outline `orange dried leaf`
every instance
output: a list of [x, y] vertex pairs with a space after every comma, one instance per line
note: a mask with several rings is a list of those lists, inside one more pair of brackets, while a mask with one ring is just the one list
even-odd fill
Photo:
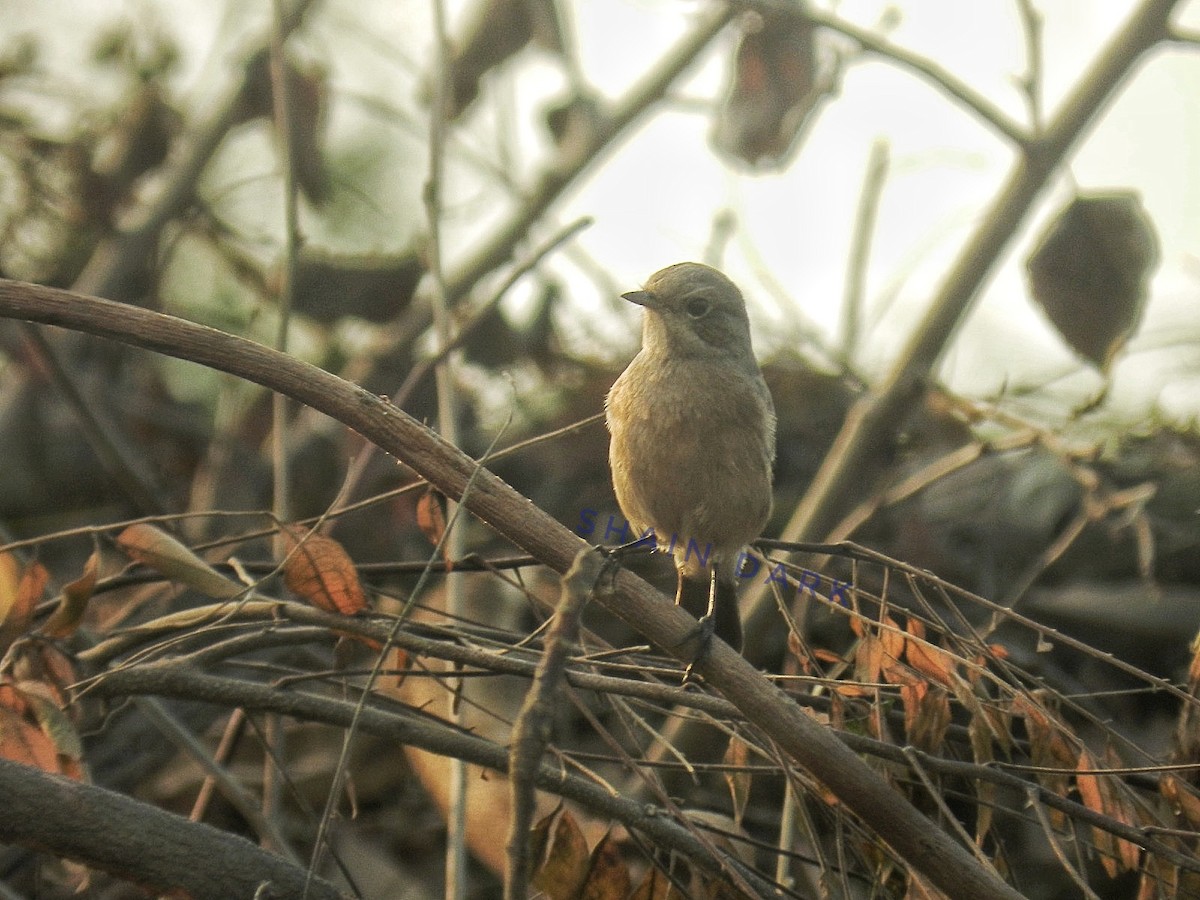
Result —
[[7, 621], [10, 612], [17, 603], [18, 586], [22, 571], [20, 562], [14, 554], [10, 552], [0, 553], [0, 623]]
[[8, 577], [11, 573], [6, 572], [4, 578], [4, 590], [7, 595], [0, 603], [5, 606], [4, 616], [0, 620], [0, 655], [28, 630], [38, 602], [42, 597], [49, 579], [49, 573], [39, 562], [34, 562], [26, 567], [14, 585]]
[[443, 505], [443, 497], [440, 493], [431, 487], [422, 494], [416, 503], [416, 517], [418, 526], [427, 539], [432, 545], [437, 546], [442, 542], [446, 528], [446, 520]]
[[[1134, 825], [1130, 807], [1121, 795], [1111, 776], [1086, 774], [1098, 768], [1097, 763], [1084, 749], [1079, 755], [1077, 768], [1076, 783], [1082, 801], [1089, 809], [1127, 825]], [[1100, 861], [1109, 877], [1116, 878], [1121, 871], [1136, 869], [1140, 860], [1140, 850], [1130, 842], [1115, 836], [1106, 830], [1093, 826], [1093, 840], [1100, 853]]]
[[867, 633], [861, 639], [855, 652], [855, 673], [857, 681], [874, 684], [879, 682], [884, 658], [884, 652], [883, 645], [878, 638]]
[[749, 762], [749, 745], [735, 734], [730, 740], [724, 756], [724, 764], [732, 768], [724, 775], [730, 790], [735, 823], [740, 824], [748, 802], [752, 779], [750, 772], [745, 770]]
[[316, 606], [327, 611], [348, 616], [356, 614], [367, 607], [366, 599], [353, 562], [340, 543], [333, 539], [298, 527], [293, 527], [282, 530], [287, 539], [288, 556], [283, 565], [285, 583], [291, 591]]
[[226, 600], [242, 595], [246, 591], [243, 586], [221, 575], [183, 544], [163, 531], [147, 523], [140, 523], [127, 527], [116, 539], [117, 546], [132, 559], [209, 597]]
[[897, 622], [892, 617], [886, 616], [882, 624], [886, 627], [879, 628], [879, 639], [882, 644], [884, 655], [893, 660], [899, 661], [903, 655], [905, 643], [904, 633], [900, 630]]
[[955, 678], [958, 661], [952, 654], [938, 647], [916, 640], [910, 640], [907, 644], [906, 658], [913, 668], [930, 678], [947, 687], [954, 688]]
[[98, 551], [93, 551], [86, 562], [82, 573], [78, 578], [64, 586], [60, 602], [41, 629], [42, 634], [51, 639], [59, 639], [67, 637], [74, 633], [81, 621], [98, 579], [99, 557]]
[[828, 649], [818, 647], [813, 649], [813, 657], [818, 661], [829, 664], [840, 664], [846, 661], [838, 654]]
[[1159, 783], [1160, 791], [1193, 830], [1200, 828], [1200, 797], [1184, 782], [1174, 775], [1170, 774], [1164, 774]]
[[59, 755], [77, 761], [81, 760], [83, 755], [82, 741], [75, 727], [57, 701], [57, 690], [40, 682], [22, 681], [18, 687], [26, 700], [39, 728], [51, 742]]
[[0, 757], [16, 762], [36, 767], [46, 772], [57, 774], [60, 770], [57, 750], [49, 738], [39, 729], [11, 708], [5, 705], [0, 707]]

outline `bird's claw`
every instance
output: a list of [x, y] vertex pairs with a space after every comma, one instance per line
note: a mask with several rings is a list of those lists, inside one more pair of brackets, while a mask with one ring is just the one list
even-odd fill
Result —
[[697, 641], [698, 645], [691, 662], [685, 668], [681, 685], [686, 686], [695, 682], [696, 676], [694, 671], [697, 664], [703, 661], [710, 649], [715, 629], [715, 617], [709, 612], [697, 620], [697, 625], [693, 633], [689, 638], [689, 642], [693, 640]]

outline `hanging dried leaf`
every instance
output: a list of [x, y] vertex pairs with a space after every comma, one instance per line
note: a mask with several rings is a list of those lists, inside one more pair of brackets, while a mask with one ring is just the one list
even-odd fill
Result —
[[905, 732], [908, 743], [928, 752], [939, 753], [950, 722], [951, 713], [948, 693], [943, 689], [915, 675], [900, 684], [900, 695], [904, 713]]
[[367, 607], [366, 599], [353, 562], [340, 543], [333, 539], [298, 526], [283, 527], [288, 555], [283, 567], [285, 583], [291, 591], [316, 606], [327, 611], [348, 616], [356, 614]]
[[1172, 804], [1178, 815], [1182, 816], [1189, 828], [1195, 830], [1200, 828], [1200, 798], [1191, 786], [1174, 775], [1170, 774], [1164, 774], [1159, 781], [1159, 789], [1163, 796]]
[[59, 704], [56, 697], [57, 691], [51, 687], [34, 681], [22, 681], [16, 686], [27, 703], [34, 720], [42, 731], [51, 741], [59, 755], [78, 762], [82, 759], [83, 751], [82, 742], [77, 730]]
[[59, 639], [67, 637], [74, 633], [81, 621], [98, 579], [99, 552], [94, 550], [86, 562], [82, 574], [76, 579], [64, 586], [60, 602], [41, 629], [43, 635], [52, 639]]
[[481, 83], [487, 74], [513, 56], [532, 41], [551, 51], [561, 52], [564, 45], [562, 26], [554, 0], [475, 0], [466, 13], [468, 23], [463, 33], [456, 41], [456, 51], [450, 65], [452, 76], [451, 95], [448, 99], [447, 116], [452, 119], [460, 115], [478, 96]]
[[576, 821], [569, 811], [564, 811], [558, 820], [552, 845], [544, 863], [532, 880], [533, 886], [544, 892], [550, 900], [572, 900], [577, 897], [586, 880], [590, 863], [585, 838]]
[[855, 680], [863, 684], [872, 685], [879, 683], [881, 678], [881, 670], [885, 658], [883, 644], [875, 635], [865, 634], [859, 642], [855, 654]]
[[0, 757], [12, 761], [35, 767], [47, 772], [56, 774], [60, 771], [57, 752], [52, 742], [45, 734], [22, 715], [5, 705], [0, 705]]
[[0, 555], [0, 636], [0, 656], [6, 651], [15, 640], [26, 633], [32, 620], [38, 602], [42, 597], [49, 579], [49, 573], [40, 563], [34, 562], [25, 568], [19, 578], [15, 577], [17, 563], [14, 557], [8, 553]]
[[724, 756], [724, 764], [732, 768], [724, 774], [730, 790], [735, 824], [741, 824], [748, 801], [752, 781], [751, 774], [745, 770], [748, 765], [750, 757], [750, 749], [748, 744], [736, 734], [730, 740]]
[[1139, 325], [1147, 301], [1150, 276], [1160, 257], [1156, 232], [1135, 191], [1114, 191], [1079, 195], [1060, 212], [1042, 236], [1026, 264], [1032, 296], [1061, 335], [1078, 354], [1105, 372]]
[[177, 540], [148, 522], [128, 526], [116, 539], [117, 546], [132, 559], [154, 569], [168, 578], [188, 586], [209, 597], [227, 601], [245, 593], [245, 587], [223, 576], [210, 567], [206, 562]]
[[731, 82], [714, 124], [713, 141], [716, 149], [737, 164], [774, 169], [786, 163], [796, 148], [807, 123], [812, 121], [818, 108], [835, 93], [840, 75], [839, 64], [822, 65], [816, 26], [791, 10], [778, 13], [750, 13], [742, 18], [743, 33], [732, 68]]
[[[1131, 804], [1122, 792], [1123, 788], [1115, 782], [1113, 777], [1086, 773], [1098, 768], [1096, 760], [1084, 749], [1079, 755], [1076, 780], [1081, 800], [1089, 809], [1127, 825], [1135, 825]], [[1093, 840], [1100, 853], [1100, 861], [1109, 877], [1114, 879], [1122, 871], [1136, 869], [1140, 860], [1140, 851], [1137, 846], [1098, 827], [1092, 826]]]
[[628, 866], [622, 857], [619, 843], [608, 832], [591, 853], [589, 871], [580, 895], [591, 900], [626, 900], [632, 888], [632, 880]]
[[[1061, 729], [1050, 717], [1046, 710], [1031, 697], [1019, 693], [1012, 701], [1012, 715], [1023, 717], [1029, 737], [1033, 765], [1047, 769], [1073, 767], [1078, 759], [1062, 733]], [[1042, 786], [1060, 796], [1067, 796], [1069, 781], [1068, 776], [1060, 772], [1047, 771], [1038, 773], [1037, 778]], [[1060, 829], [1066, 825], [1066, 815], [1060, 810], [1050, 807], [1048, 814], [1053, 825]]]
[[914, 669], [944, 686], [950, 688], [955, 687], [958, 661], [952, 654], [931, 644], [916, 640], [908, 640], [906, 648], [906, 659]]
[[560, 804], [535, 823], [530, 830], [530, 859], [535, 867], [540, 865], [544, 859], [550, 839], [551, 828], [562, 809]]
[[442, 553], [447, 573], [451, 570], [452, 562], [448, 554], [448, 548], [442, 543], [446, 529], [446, 518], [444, 508], [445, 497], [431, 486], [419, 499], [416, 506], [416, 516], [418, 527], [433, 546], [442, 546]]
[[0, 757], [36, 767], [52, 774], [63, 774], [80, 780], [83, 776], [81, 743], [73, 725], [54, 700], [55, 691], [46, 685], [25, 681], [18, 685], [6, 679], [0, 686]]

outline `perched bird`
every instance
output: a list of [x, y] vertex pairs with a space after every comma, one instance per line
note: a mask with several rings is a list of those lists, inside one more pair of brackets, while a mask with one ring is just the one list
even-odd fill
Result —
[[679, 578], [676, 602], [701, 618], [701, 626], [741, 650], [741, 624], [737, 604], [735, 567], [740, 551], [761, 533], [772, 506], [772, 468], [775, 452], [775, 416], [772, 400], [753, 353], [745, 302], [739, 289], [722, 273], [703, 264], [684, 262], [659, 270], [638, 290], [621, 295], [644, 308], [642, 348], [611, 388], [605, 406], [610, 435], [610, 465], [616, 497], [623, 514], [639, 535], [652, 530], [659, 549], [673, 554]]

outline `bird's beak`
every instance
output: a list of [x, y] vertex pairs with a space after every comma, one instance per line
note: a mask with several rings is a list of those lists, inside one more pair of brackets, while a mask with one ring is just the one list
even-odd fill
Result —
[[644, 290], [626, 292], [621, 295], [623, 299], [649, 309], [654, 309], [657, 305], [654, 295]]

